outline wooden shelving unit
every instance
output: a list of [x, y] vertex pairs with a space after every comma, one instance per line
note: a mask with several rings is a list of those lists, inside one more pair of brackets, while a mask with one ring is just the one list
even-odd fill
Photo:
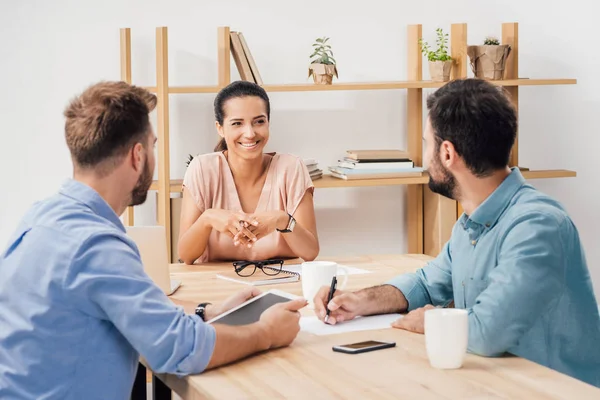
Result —
[[[429, 179], [426, 172], [423, 176], [403, 178], [381, 179], [348, 180], [344, 180], [333, 177], [329, 174], [324, 174], [323, 178], [313, 181], [315, 188], [355, 187], [384, 186], [411, 185], [418, 185], [427, 184]], [[576, 177], [576, 172], [567, 170], [537, 170], [533, 171], [522, 171], [523, 176], [527, 179], [539, 179]], [[182, 190], [183, 179], [170, 180], [170, 193], [180, 193]], [[158, 190], [158, 181], [153, 181], [150, 190]]]
[[[170, 193], [181, 191], [182, 180], [171, 180], [169, 164], [169, 94], [214, 94], [231, 82], [230, 27], [219, 27], [217, 39], [218, 81], [216, 85], [206, 86], [168, 86], [168, 33], [166, 27], [158, 27], [156, 31], [156, 64], [157, 82], [155, 86], [145, 88], [157, 94], [158, 178], [150, 189], [158, 191], [157, 217], [158, 224], [166, 226], [168, 250], [171, 255], [171, 224]], [[407, 185], [407, 196], [406, 201], [408, 252], [436, 255], [449, 237], [452, 226], [462, 211], [459, 204], [430, 192], [427, 186], [428, 176], [397, 179], [341, 180], [328, 175], [314, 182], [315, 188], [365, 187], [399, 185]], [[423, 80], [423, 58], [417, 41], [422, 35], [422, 25], [409, 25], [407, 33], [407, 81], [396, 81], [335, 83], [331, 85], [297, 84], [263, 84], [267, 92], [348, 91], [365, 90], [407, 90], [407, 149], [416, 166], [422, 166], [422, 151], [423, 89], [439, 88], [445, 83]], [[507, 62], [505, 80], [490, 82], [505, 87], [518, 110], [519, 86], [569, 85], [576, 84], [576, 79], [537, 79], [526, 77], [518, 78], [518, 23], [503, 23], [502, 28], [502, 43], [512, 45], [512, 50]], [[450, 45], [452, 57], [456, 60], [452, 73], [452, 78], [467, 77], [467, 24], [451, 24]], [[122, 28], [121, 33], [121, 79], [131, 83], [131, 51], [130, 28]], [[576, 172], [567, 170], [549, 170], [527, 171], [522, 172], [526, 179], [558, 178], [576, 177]], [[510, 166], [519, 166], [517, 139], [511, 155]], [[129, 207], [125, 220], [126, 225], [133, 225], [133, 212]]]
[[[334, 83], [330, 85], [298, 84], [267, 84], [262, 87], [268, 92], [294, 92], [317, 91], [341, 91], [364, 90], [420, 89], [435, 88], [441, 87], [444, 83], [440, 82], [426, 81], [391, 81], [387, 82], [366, 82], [344, 83]], [[534, 79], [521, 78], [499, 81], [492, 81], [493, 84], [506, 87], [521, 86], [534, 86], [565, 85], [576, 84], [576, 79]], [[175, 86], [168, 89], [169, 94], [190, 94], [217, 93], [223, 87], [219, 86]], [[154, 93], [157, 91], [156, 87], [146, 87], [146, 89]]]

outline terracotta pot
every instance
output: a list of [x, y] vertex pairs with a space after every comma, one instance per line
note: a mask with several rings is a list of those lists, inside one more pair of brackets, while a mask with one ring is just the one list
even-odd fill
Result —
[[314, 63], [309, 65], [309, 78], [312, 74], [315, 85], [316, 84], [332, 84], [332, 80], [334, 75], [338, 77], [337, 69], [335, 65], [323, 64]]
[[431, 80], [437, 82], [446, 82], [450, 80], [450, 76], [452, 68], [453, 60], [449, 60], [447, 61], [429, 61], [429, 68]]
[[471, 68], [476, 78], [492, 80], [500, 80], [504, 79], [504, 74], [506, 61], [511, 51], [510, 45], [475, 45], [467, 47], [467, 51], [470, 61]]

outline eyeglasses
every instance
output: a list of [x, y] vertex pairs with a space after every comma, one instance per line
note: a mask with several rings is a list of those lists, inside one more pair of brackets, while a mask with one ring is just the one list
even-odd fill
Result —
[[237, 261], [233, 262], [234, 270], [239, 276], [246, 277], [253, 275], [256, 271], [258, 269], [262, 270], [266, 275], [271, 275], [271, 276], [279, 274], [281, 272], [284, 261], [283, 259], [267, 259], [269, 260], [253, 261]]

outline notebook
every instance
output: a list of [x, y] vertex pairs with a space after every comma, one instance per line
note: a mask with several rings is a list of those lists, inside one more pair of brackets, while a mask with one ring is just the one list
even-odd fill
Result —
[[[276, 275], [267, 275], [261, 270], [257, 268], [255, 273], [248, 277], [239, 276], [233, 269], [225, 272], [221, 272], [216, 275], [218, 278], [244, 284], [256, 286], [265, 285], [269, 285], [285, 283], [296, 282], [300, 280], [300, 273], [286, 270], [285, 267]], [[262, 268], [269, 268], [268, 265]]]

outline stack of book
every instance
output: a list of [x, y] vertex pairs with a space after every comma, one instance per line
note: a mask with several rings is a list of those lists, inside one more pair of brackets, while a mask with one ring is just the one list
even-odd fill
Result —
[[338, 161], [338, 165], [329, 167], [332, 176], [337, 178], [346, 180], [369, 179], [397, 178], [422, 176], [423, 172], [423, 168], [414, 166], [414, 162], [410, 158], [408, 152], [401, 150], [348, 150], [344, 159]]
[[323, 177], [323, 171], [318, 167], [318, 163], [316, 160], [312, 159], [304, 159], [304, 162], [307, 168], [309, 173], [312, 180], [315, 180]]
[[242, 80], [253, 82], [262, 86], [263, 82], [254, 59], [250, 51], [242, 32], [234, 31], [230, 31], [230, 49], [239, 73]]

